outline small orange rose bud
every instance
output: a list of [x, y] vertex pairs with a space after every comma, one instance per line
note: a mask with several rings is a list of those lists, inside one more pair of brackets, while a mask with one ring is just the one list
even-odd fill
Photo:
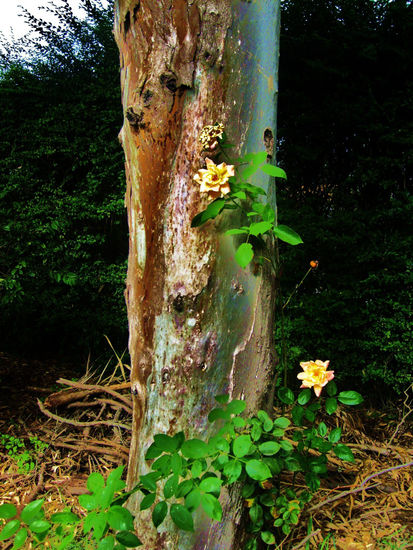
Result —
[[313, 261], [310, 261], [310, 266], [312, 269], [316, 269], [318, 267], [319, 263], [319, 262], [315, 260], [311, 260]]
[[273, 488], [274, 485], [269, 480], [265, 480], [260, 483], [260, 484], [263, 489], [269, 489]]

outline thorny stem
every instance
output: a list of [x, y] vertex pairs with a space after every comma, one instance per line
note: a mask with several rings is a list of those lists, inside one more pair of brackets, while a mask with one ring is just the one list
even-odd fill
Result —
[[279, 245], [277, 237], [275, 240], [276, 256], [276, 264], [278, 268], [276, 274], [276, 276], [278, 271], [278, 301], [280, 313], [281, 321], [281, 342], [282, 346], [281, 351], [281, 362], [283, 373], [283, 383], [284, 387], [287, 387], [287, 371], [286, 348], [285, 327], [285, 323], [284, 310], [282, 306], [282, 296], [280, 274], [280, 262]]
[[313, 269], [314, 268], [310, 267], [304, 276], [298, 284], [297, 283], [294, 289], [289, 296], [287, 300], [282, 307], [283, 311], [289, 303], [291, 299], [295, 294], [303, 283], [306, 278]]

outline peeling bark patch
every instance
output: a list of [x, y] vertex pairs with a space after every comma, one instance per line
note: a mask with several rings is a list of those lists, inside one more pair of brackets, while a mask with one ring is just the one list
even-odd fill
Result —
[[177, 84], [177, 79], [176, 75], [172, 74], [162, 74], [160, 77], [160, 81], [161, 85], [167, 88], [170, 92], [175, 93], [178, 87]]
[[179, 294], [173, 301], [173, 306], [176, 312], [183, 312], [185, 308], [184, 301], [183, 297]]
[[135, 107], [131, 106], [126, 110], [126, 111], [125, 115], [128, 121], [133, 128], [138, 131], [141, 129], [145, 128], [145, 123], [143, 122], [144, 116], [144, 115], [143, 111], [135, 111]]
[[143, 94], [143, 101], [144, 107], [148, 108], [150, 106], [153, 93], [151, 90], [146, 90]]
[[124, 36], [126, 37], [127, 34], [130, 28], [131, 21], [130, 20], [130, 14], [129, 10], [126, 14], [124, 21]]
[[133, 19], [134, 23], [136, 23], [139, 9], [140, 9], [140, 1], [135, 5], [133, 9]]
[[273, 156], [274, 146], [274, 136], [272, 131], [270, 128], [266, 128], [264, 131], [263, 139], [265, 147], [267, 154], [267, 160], [271, 160]]

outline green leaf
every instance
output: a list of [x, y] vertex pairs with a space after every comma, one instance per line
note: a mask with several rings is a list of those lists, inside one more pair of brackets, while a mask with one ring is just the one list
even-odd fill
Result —
[[285, 451], [289, 452], [293, 450], [293, 446], [289, 441], [285, 440], [281, 440], [280, 443], [281, 448]]
[[304, 415], [307, 420], [312, 423], [313, 422], [315, 421], [316, 416], [314, 412], [309, 408], [306, 408], [304, 412]]
[[191, 439], [184, 442], [181, 449], [182, 454], [187, 458], [195, 458], [193, 459], [202, 458], [208, 456], [210, 450], [207, 444], [203, 441], [199, 439]]
[[334, 448], [333, 451], [336, 455], [336, 456], [342, 460], [346, 461], [353, 462], [355, 461], [354, 456], [350, 448], [345, 445], [341, 444], [337, 444]]
[[257, 550], [258, 548], [258, 542], [257, 538], [252, 539], [248, 540], [247, 544], [245, 548], [245, 550]]
[[312, 492], [313, 492], [317, 491], [320, 487], [320, 480], [317, 474], [311, 472], [307, 472], [305, 475], [305, 479], [308, 486]]
[[241, 463], [237, 460], [229, 460], [224, 466], [223, 471], [224, 475], [228, 478], [228, 482], [231, 484], [235, 482], [240, 476], [242, 472], [242, 467]]
[[143, 498], [140, 504], [140, 511], [145, 510], [151, 507], [155, 501], [156, 495], [155, 493], [149, 493]]
[[26, 505], [22, 511], [20, 516], [22, 521], [28, 525], [33, 521], [41, 509], [45, 499], [39, 499], [34, 501], [33, 501]]
[[20, 526], [20, 520], [16, 519], [9, 521], [0, 532], [0, 541], [6, 540], [11, 537], [19, 530]]
[[173, 521], [177, 526], [180, 529], [187, 531], [194, 531], [194, 527], [192, 515], [185, 506], [175, 503], [171, 505], [170, 514]]
[[95, 498], [98, 507], [104, 509], [110, 506], [114, 498], [114, 491], [113, 487], [108, 485], [101, 491], [93, 495]]
[[277, 395], [280, 401], [285, 404], [292, 404], [294, 401], [294, 393], [289, 388], [285, 387], [280, 387], [277, 392]]
[[251, 437], [253, 441], [258, 441], [260, 438], [262, 434], [262, 430], [261, 425], [257, 424], [256, 424], [252, 427], [251, 432]]
[[126, 484], [121, 478], [124, 470], [124, 466], [122, 465], [111, 471], [106, 481], [106, 485], [108, 489], [112, 489], [114, 493], [115, 492], [123, 490], [125, 488]]
[[247, 462], [245, 467], [248, 475], [253, 479], [257, 481], [263, 481], [271, 477], [271, 472], [266, 464], [256, 459], [252, 459]]
[[126, 508], [119, 506], [112, 506], [107, 513], [107, 521], [112, 529], [118, 531], [133, 530], [134, 527], [133, 522], [133, 517], [131, 513]]
[[235, 259], [238, 264], [243, 269], [250, 263], [253, 258], [254, 254], [252, 245], [249, 243], [242, 243], [238, 248], [235, 254]]
[[268, 441], [263, 443], [258, 446], [259, 451], [264, 455], [269, 456], [274, 455], [280, 450], [281, 446], [277, 442], [273, 441]]
[[38, 534], [38, 533], [42, 533], [49, 530], [51, 526], [51, 525], [48, 521], [42, 520], [34, 520], [30, 525], [30, 530], [35, 533]]
[[272, 476], [279, 475], [283, 467], [283, 459], [279, 459], [272, 457], [265, 457], [264, 456], [263, 461], [270, 469]]
[[300, 405], [304, 405], [308, 403], [310, 401], [311, 397], [311, 390], [308, 388], [305, 389], [299, 393], [297, 400], [297, 401]]
[[288, 418], [282, 417], [278, 417], [278, 418], [274, 420], [274, 426], [280, 428], [285, 429], [290, 425], [290, 421]]
[[100, 512], [92, 512], [84, 519], [83, 526], [83, 530], [85, 534], [89, 532], [93, 527], [93, 536], [96, 540], [100, 540], [106, 527], [107, 521], [106, 522], [107, 517], [106, 513]]
[[163, 451], [168, 452], [172, 452], [176, 451], [179, 442], [172, 437], [165, 434], [158, 434], [154, 436], [154, 442], [157, 447]]
[[362, 396], [358, 392], [354, 391], [343, 391], [338, 394], [338, 400], [342, 403], [346, 405], [357, 405], [363, 402], [364, 400]]
[[188, 479], [190, 480], [185, 480], [179, 484], [175, 493], [176, 498], [179, 498], [183, 497], [191, 491], [194, 485], [194, 483], [192, 479]]
[[28, 534], [28, 530], [25, 528], [21, 528], [17, 533], [15, 536], [13, 545], [12, 550], [17, 550], [21, 548], [22, 548], [26, 541]]
[[334, 413], [336, 411], [337, 407], [337, 399], [334, 397], [328, 397], [325, 403], [325, 408], [326, 412], [330, 415]]
[[267, 163], [268, 164], [264, 164], [260, 167], [263, 172], [273, 177], [278, 178], [287, 179], [287, 175], [286, 175], [285, 171], [280, 168]]
[[262, 507], [258, 504], [254, 504], [250, 509], [249, 511], [249, 515], [252, 523], [255, 524], [260, 524], [262, 521], [263, 515], [263, 511]]
[[127, 531], [122, 531], [116, 534], [116, 540], [122, 544], [123, 545], [129, 548], [134, 548], [142, 545], [141, 541], [138, 538], [134, 533]]
[[215, 396], [215, 400], [219, 403], [224, 405], [225, 404], [229, 401], [229, 394], [222, 394]]
[[246, 422], [242, 417], [236, 416], [232, 419], [232, 421], [233, 425], [237, 428], [242, 428], [246, 426]]
[[251, 162], [254, 164], [260, 164], [266, 161], [267, 159], [267, 152], [265, 151], [258, 151], [260, 152], [248, 153], [237, 160], [240, 162]]
[[246, 200], [247, 198], [246, 193], [243, 191], [236, 191], [238, 192], [233, 192], [231, 193], [231, 197], [237, 198], [241, 200]]
[[164, 488], [164, 495], [165, 499], [168, 499], [172, 497], [177, 489], [179, 481], [179, 476], [174, 474], [166, 481]]
[[9, 503], [5, 503], [5, 504], [0, 505], [0, 518], [3, 519], [10, 519], [17, 515], [17, 510], [15, 506], [14, 505]]
[[230, 235], [248, 234], [250, 232], [246, 229], [236, 228], [235, 228], [225, 231], [225, 234]]
[[90, 492], [94, 493], [99, 491], [102, 490], [105, 485], [105, 482], [103, 476], [98, 472], [92, 472], [88, 477], [87, 483], [87, 487]]
[[289, 535], [290, 531], [291, 533], [291, 528], [288, 524], [284, 523], [282, 526], [282, 530], [285, 535]]
[[194, 217], [191, 223], [191, 227], [198, 227], [202, 225], [210, 219], [214, 219], [223, 209], [226, 201], [223, 199], [217, 199], [208, 205], [208, 206], [205, 210], [198, 214]]
[[212, 409], [208, 415], [208, 421], [212, 423], [213, 422], [220, 419], [229, 419], [230, 417], [230, 413], [220, 408], [214, 408], [216, 409]]
[[293, 472], [302, 470], [301, 466], [299, 462], [296, 457], [291, 456], [287, 456], [284, 460], [285, 464], [285, 468], [289, 471]]
[[317, 430], [320, 436], [323, 437], [327, 434], [327, 427], [325, 423], [323, 422], [321, 422], [318, 426]]
[[176, 453], [174, 454], [173, 454], [170, 460], [170, 467], [173, 473], [177, 475], [180, 475], [182, 471], [183, 466], [182, 462], [182, 458], [180, 454]]
[[80, 521], [80, 518], [75, 514], [69, 511], [65, 511], [67, 512], [59, 512], [52, 515], [50, 519], [53, 523], [57, 523], [61, 524], [66, 525], [74, 524]]
[[71, 543], [74, 539], [75, 536], [74, 533], [72, 533], [67, 536], [63, 538], [59, 546], [58, 545], [58, 550], [65, 550]]
[[249, 435], [241, 435], [236, 438], [233, 442], [233, 452], [236, 457], [242, 457], [248, 454], [250, 448], [252, 444], [252, 441]]
[[146, 489], [152, 492], [156, 491], [157, 486], [155, 482], [159, 479], [160, 475], [158, 472], [151, 472], [151, 473], [141, 476], [140, 477], [139, 481], [142, 486]]
[[279, 239], [292, 245], [297, 245], [303, 243], [301, 238], [295, 231], [288, 227], [284, 225], [279, 225], [273, 228], [274, 233]]
[[326, 387], [327, 395], [331, 397], [336, 395], [337, 393], [337, 386], [335, 382], [334, 381], [330, 381], [327, 385]]
[[97, 550], [113, 550], [115, 544], [115, 540], [113, 536], [111, 535], [107, 537], [106, 537], [100, 541]]
[[[273, 428], [273, 423], [267, 412], [263, 410], [259, 410], [256, 415], [263, 425], [265, 431], [269, 431]], [[271, 426], [271, 427], [268, 426], [272, 425]]]
[[261, 538], [265, 544], [275, 544], [275, 537], [271, 532], [267, 531], [263, 531], [262, 533], [261, 531]]
[[145, 455], [145, 459], [147, 460], [151, 460], [158, 457], [162, 454], [163, 451], [156, 446], [155, 443], [152, 443], [148, 449]]
[[203, 467], [201, 462], [197, 460], [192, 464], [191, 469], [191, 474], [193, 478], [198, 478], [201, 474], [203, 470]]
[[227, 408], [226, 410], [232, 414], [240, 414], [245, 410], [246, 406], [246, 402], [242, 400], [232, 400], [232, 401], [228, 403]]
[[293, 421], [296, 426], [302, 426], [302, 422], [305, 412], [305, 408], [300, 405], [296, 405], [298, 406], [293, 407], [291, 411], [291, 416]]
[[240, 177], [243, 179], [248, 179], [258, 171], [259, 167], [259, 165], [254, 163], [242, 170], [241, 174], [240, 172]]
[[187, 496], [185, 500], [185, 505], [187, 509], [191, 512], [195, 511], [198, 507], [200, 505], [201, 499], [201, 494], [200, 489], [196, 488], [190, 492]]
[[217, 498], [209, 493], [201, 494], [201, 505], [206, 514], [212, 519], [217, 521], [221, 521], [222, 517], [222, 508]]
[[274, 500], [275, 498], [274, 494], [268, 492], [264, 492], [260, 497], [260, 503], [265, 506], [270, 507], [274, 505]]
[[173, 438], [177, 443], [176, 451], [177, 450], [179, 450], [185, 440], [185, 435], [183, 431], [179, 431], [181, 432], [177, 432], [173, 437]]
[[164, 476], [168, 475], [171, 470], [171, 456], [168, 454], [164, 454], [158, 458], [152, 465], [152, 470], [155, 470], [161, 472]]
[[273, 225], [271, 222], [267, 221], [261, 221], [263, 222], [252, 223], [249, 228], [249, 231], [251, 235], [257, 236], [265, 233], [271, 229], [272, 229]]
[[167, 504], [165, 501], [161, 501], [156, 504], [156, 505], [153, 510], [152, 515], [152, 520], [155, 527], [158, 527], [164, 520], [166, 516], [168, 508]]
[[204, 492], [209, 493], [218, 493], [220, 492], [220, 488], [222, 484], [222, 480], [216, 477], [207, 477], [202, 480], [199, 485], [199, 489]]
[[342, 431], [340, 427], [335, 427], [330, 433], [328, 437], [328, 440], [332, 443], [336, 443], [340, 440]]

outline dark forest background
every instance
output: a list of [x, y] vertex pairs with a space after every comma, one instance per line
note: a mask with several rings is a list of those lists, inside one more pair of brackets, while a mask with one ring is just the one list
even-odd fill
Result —
[[[376, 397], [402, 391], [411, 383], [412, 347], [411, 335], [412, 201], [408, 191], [412, 180], [413, 108], [413, 7], [408, 0], [337, 0], [283, 0], [282, 18], [278, 118], [278, 162], [288, 173], [288, 181], [278, 187], [280, 221], [297, 229], [305, 244], [283, 249], [282, 293], [286, 298], [308, 269], [310, 260], [319, 260], [319, 268], [312, 271], [285, 310], [288, 364], [295, 372], [300, 360], [329, 359], [336, 373]], [[124, 188], [123, 156], [117, 137], [122, 121], [119, 85], [118, 52], [112, 36], [112, 7], [103, 7], [98, 0], [83, 0], [85, 19], [76, 18], [66, 0], [56, 1], [56, 23], [51, 24], [23, 12], [36, 35], [12, 43], [3, 38], [0, 45], [0, 350], [24, 355], [81, 358], [107, 351], [106, 333], [117, 350], [127, 346], [127, 321], [123, 295], [128, 243], [126, 219], [123, 202]], [[280, 327], [276, 327], [276, 338], [280, 342]]]

